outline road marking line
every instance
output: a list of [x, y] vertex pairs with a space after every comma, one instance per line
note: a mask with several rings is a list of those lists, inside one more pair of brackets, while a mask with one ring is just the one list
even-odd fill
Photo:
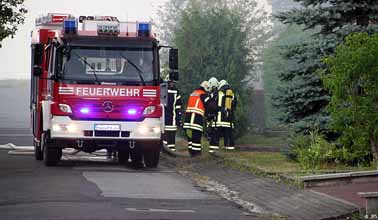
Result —
[[138, 212], [153, 212], [170, 213], [168, 212], [175, 213], [195, 213], [195, 211], [193, 210], [187, 210], [171, 209], [158, 209], [142, 208], [126, 208], [127, 211]]

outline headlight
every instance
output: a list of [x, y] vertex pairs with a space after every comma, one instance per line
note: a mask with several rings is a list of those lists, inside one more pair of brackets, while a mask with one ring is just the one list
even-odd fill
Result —
[[59, 104], [59, 107], [60, 111], [64, 112], [65, 113], [72, 113], [71, 107], [69, 105], [65, 104]]
[[77, 127], [74, 125], [72, 124], [67, 126], [67, 131], [71, 133], [73, 133], [77, 132]]
[[156, 108], [156, 106], [149, 106], [145, 108], [143, 112], [143, 115], [149, 115], [155, 112]]
[[63, 132], [76, 133], [78, 130], [77, 126], [73, 124], [68, 124], [70, 125], [64, 124], [55, 124], [52, 126], [52, 130], [55, 132]]
[[148, 133], [150, 129], [148, 126], [144, 125], [140, 125], [138, 131], [139, 129], [139, 133], [144, 134]]
[[161, 131], [160, 127], [155, 127], [151, 129], [157, 134], [162, 132]]

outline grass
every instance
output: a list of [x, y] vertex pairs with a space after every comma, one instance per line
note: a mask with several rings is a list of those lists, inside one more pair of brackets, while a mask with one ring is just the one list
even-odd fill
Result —
[[285, 133], [272, 133], [258, 134], [252, 133], [244, 136], [237, 140], [236, 141], [236, 145], [250, 145], [262, 147], [267, 146], [282, 146], [286, 144], [287, 144], [287, 139], [288, 135]]
[[235, 163], [240, 163], [244, 165], [257, 168], [263, 170], [268, 173], [274, 173], [283, 175], [287, 176], [296, 177], [319, 174], [333, 173], [346, 172], [365, 171], [370, 170], [376, 170], [377, 168], [373, 166], [369, 167], [355, 167], [349, 166], [342, 164], [323, 164], [319, 169], [313, 170], [303, 170], [299, 163], [291, 160], [287, 159], [287, 157], [281, 153], [277, 152], [222, 152], [222, 156], [224, 156], [228, 161], [232, 161]]

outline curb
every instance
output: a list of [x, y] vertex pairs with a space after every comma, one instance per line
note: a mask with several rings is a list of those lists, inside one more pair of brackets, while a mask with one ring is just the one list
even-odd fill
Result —
[[371, 171], [366, 171], [354, 172], [342, 173], [328, 174], [316, 175], [300, 177], [297, 179], [302, 182], [306, 188], [318, 187], [319, 186], [332, 186], [343, 185], [353, 183], [369, 183], [373, 182], [378, 184], [378, 171], [373, 170]]
[[227, 158], [223, 156], [218, 153], [214, 153], [210, 155], [225, 162], [230, 162], [235, 163], [245, 169], [252, 171], [254, 174], [262, 176], [268, 176], [278, 181], [283, 181], [283, 182], [288, 184], [293, 185], [299, 188], [303, 188], [304, 187], [303, 182], [302, 182], [296, 178], [277, 173], [266, 170], [258, 166], [255, 166], [248, 164], [243, 163], [239, 161]]

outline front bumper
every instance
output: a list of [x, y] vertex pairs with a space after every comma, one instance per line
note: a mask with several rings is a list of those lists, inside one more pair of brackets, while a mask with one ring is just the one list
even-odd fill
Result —
[[[91, 140], [95, 139], [102, 140], [110, 140], [108, 139], [117, 140], [160, 140], [161, 136], [161, 120], [158, 118], [145, 118], [142, 122], [122, 121], [89, 121], [73, 120], [67, 116], [53, 116], [51, 123], [51, 127], [50, 134], [52, 139], [70, 139]], [[120, 127], [120, 131], [96, 131], [95, 128], [96, 125], [116, 125]]]

